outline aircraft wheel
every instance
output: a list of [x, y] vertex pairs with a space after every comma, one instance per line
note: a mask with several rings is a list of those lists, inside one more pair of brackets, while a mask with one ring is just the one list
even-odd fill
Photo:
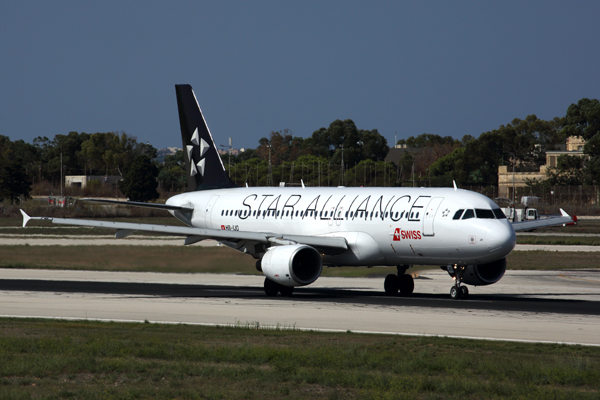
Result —
[[261, 259], [257, 260], [255, 264], [255, 269], [256, 267], [257, 271], [262, 272], [261, 260], [259, 260]]
[[468, 297], [469, 293], [469, 291], [467, 287], [465, 286], [461, 286], [460, 288], [461, 294], [460, 298], [462, 299], [466, 299]]
[[408, 274], [403, 274], [403, 275], [399, 277], [399, 289], [402, 296], [408, 296], [412, 294], [414, 290], [414, 280], [412, 276]]
[[288, 297], [292, 296], [294, 289], [294, 287], [290, 287], [281, 285], [280, 286], [279, 290], [282, 296]]
[[390, 275], [387, 275], [384, 281], [384, 289], [387, 295], [394, 296], [398, 294], [399, 286], [399, 280], [398, 276], [393, 274], [388, 274]]
[[461, 291], [459, 287], [453, 285], [450, 291], [450, 297], [455, 300], [460, 299], [461, 295]]
[[275, 282], [272, 281], [267, 278], [265, 278], [264, 285], [264, 289], [267, 296], [272, 297], [277, 295], [280, 290], [280, 285]]

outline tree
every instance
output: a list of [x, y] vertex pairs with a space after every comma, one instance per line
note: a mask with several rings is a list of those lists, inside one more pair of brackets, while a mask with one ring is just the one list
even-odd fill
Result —
[[582, 184], [584, 179], [583, 160], [581, 157], [565, 155], [560, 155], [557, 160], [557, 164], [556, 168], [549, 168], [547, 172], [548, 179], [547, 183], [551, 185], [569, 186], [580, 185]]
[[581, 98], [577, 104], [572, 104], [568, 107], [565, 125], [563, 129], [565, 136], [579, 136], [586, 140], [584, 147], [584, 153], [589, 155], [590, 159], [587, 163], [586, 173], [584, 179], [589, 183], [600, 182], [600, 101], [596, 99]]
[[4, 162], [0, 164], [0, 201], [7, 199], [12, 203], [20, 201], [20, 196], [29, 197], [29, 193], [31, 190], [31, 183], [26, 175], [23, 167], [14, 162]]
[[124, 180], [119, 183], [119, 188], [124, 195], [128, 197], [132, 201], [138, 201], [143, 202], [157, 199], [159, 195], [156, 189], [158, 185], [157, 179], [158, 173], [158, 169], [147, 155], [139, 155], [133, 162], [124, 176]]
[[397, 144], [402, 145], [406, 144], [409, 148], [421, 148], [437, 146], [444, 145], [452, 147], [461, 143], [458, 140], [448, 136], [443, 137], [436, 134], [424, 133], [416, 137], [411, 136], [407, 139], [402, 139], [398, 140]]
[[581, 98], [577, 104], [572, 104], [568, 107], [564, 129], [563, 129], [567, 136], [580, 136], [587, 141], [600, 132], [600, 101], [596, 99]]

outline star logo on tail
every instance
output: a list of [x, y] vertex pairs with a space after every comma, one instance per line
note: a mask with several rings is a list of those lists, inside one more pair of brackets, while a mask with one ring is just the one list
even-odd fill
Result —
[[[194, 176], [199, 173], [202, 176], [204, 176], [205, 170], [205, 159], [204, 157], [209, 148], [209, 144], [203, 139], [199, 137], [198, 128], [196, 128], [192, 136], [191, 141], [192, 145], [187, 145], [186, 148], [188, 156], [188, 160], [190, 161], [190, 176]], [[200, 159], [197, 163], [193, 158], [193, 151], [195, 146], [198, 146], [200, 150]]]

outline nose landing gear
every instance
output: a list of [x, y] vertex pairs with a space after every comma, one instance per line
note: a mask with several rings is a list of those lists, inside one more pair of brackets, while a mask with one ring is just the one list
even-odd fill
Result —
[[447, 265], [447, 270], [450, 275], [455, 281], [455, 285], [451, 287], [450, 293], [450, 297], [455, 300], [462, 299], [466, 299], [469, 294], [468, 288], [461, 285], [462, 281], [462, 277], [465, 270], [465, 266]]

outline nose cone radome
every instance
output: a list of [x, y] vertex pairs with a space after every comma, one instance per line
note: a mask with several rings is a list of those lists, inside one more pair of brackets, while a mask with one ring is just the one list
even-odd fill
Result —
[[498, 221], [502, 223], [497, 227], [487, 234], [488, 243], [488, 247], [491, 253], [497, 254], [500, 257], [504, 257], [510, 253], [514, 248], [516, 244], [516, 235], [514, 230], [508, 221]]

